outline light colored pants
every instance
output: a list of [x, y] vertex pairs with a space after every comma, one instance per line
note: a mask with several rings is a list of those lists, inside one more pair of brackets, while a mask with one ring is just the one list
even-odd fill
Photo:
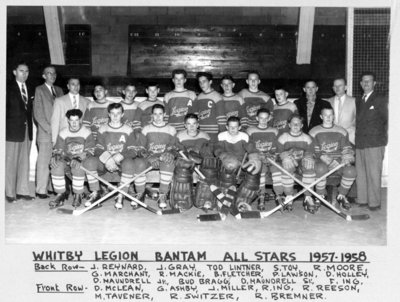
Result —
[[43, 194], [47, 194], [47, 190], [49, 182], [49, 177], [50, 173], [49, 166], [52, 154], [53, 146], [51, 142], [37, 142], [38, 150], [38, 154], [36, 168], [36, 193]]

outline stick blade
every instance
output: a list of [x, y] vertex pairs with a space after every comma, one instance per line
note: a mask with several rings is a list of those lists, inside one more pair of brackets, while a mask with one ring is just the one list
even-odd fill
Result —
[[367, 214], [359, 214], [355, 215], [349, 215], [351, 220], [367, 220], [371, 217]]
[[75, 210], [63, 208], [57, 208], [56, 212], [59, 214], [65, 214], [72, 215], [74, 211]]
[[216, 214], [206, 214], [198, 215], [197, 217], [198, 221], [204, 222], [207, 221], [221, 221], [222, 219], [221, 215], [218, 213]]
[[181, 209], [177, 208], [171, 208], [173, 209], [163, 210], [161, 211], [162, 215], [178, 214], [182, 213], [181, 212]]
[[248, 211], [244, 212], [241, 212], [240, 215], [240, 219], [259, 219], [264, 218], [261, 215], [260, 211]]

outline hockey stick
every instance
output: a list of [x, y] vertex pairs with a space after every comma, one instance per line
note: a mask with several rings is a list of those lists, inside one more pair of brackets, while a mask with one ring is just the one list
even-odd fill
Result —
[[[307, 187], [303, 182], [299, 180], [274, 161], [270, 159], [268, 159], [270, 163], [274, 165], [276, 167], [282, 172], [290, 177], [296, 182], [302, 186], [316, 197], [323, 203], [337, 214], [348, 221], [357, 220], [366, 220], [370, 218], [368, 214], [349, 215], [341, 211], [335, 207], [321, 196], [318, 194], [313, 190], [311, 185]], [[344, 166], [344, 164], [343, 163], [336, 167], [332, 170], [330, 172], [334, 170], [338, 170], [338, 168]], [[330, 173], [323, 178], [326, 178]]]
[[[73, 214], [74, 216], [78, 216], [92, 209], [96, 206], [116, 193], [116, 191], [114, 190], [109, 192], [105, 195], [93, 203], [89, 206], [79, 210], [73, 210], [62, 208], [57, 209], [57, 212], [65, 214]], [[117, 189], [121, 190], [123, 188], [130, 185], [131, 183], [139, 177], [153, 169], [152, 168], [151, 166], [131, 179], [130, 181], [120, 185]]]
[[244, 156], [241, 163], [240, 167], [236, 176], [236, 181], [237, 179], [238, 181], [241, 174], [243, 164], [244, 166], [245, 161], [247, 158], [248, 153], [246, 152], [244, 155]]

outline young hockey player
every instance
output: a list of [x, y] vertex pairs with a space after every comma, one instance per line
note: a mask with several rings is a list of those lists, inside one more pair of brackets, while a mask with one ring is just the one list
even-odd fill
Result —
[[[66, 195], [65, 174], [67, 166], [71, 167], [72, 181], [73, 199], [72, 206], [76, 208], [81, 205], [82, 197], [84, 190], [85, 172], [80, 168], [82, 161], [93, 155], [95, 144], [93, 137], [89, 129], [82, 125], [82, 111], [78, 109], [71, 109], [66, 112], [66, 116], [68, 121], [68, 127], [61, 130], [57, 138], [53, 151], [53, 155], [51, 159], [51, 177], [54, 189], [57, 195], [49, 204], [50, 208], [54, 208], [63, 205], [68, 196]], [[96, 189], [92, 185], [90, 189]]]
[[178, 131], [184, 130], [184, 119], [185, 115], [189, 112], [189, 108], [193, 105], [193, 103], [196, 98], [195, 92], [186, 89], [184, 86], [186, 82], [187, 74], [185, 70], [181, 69], [177, 69], [172, 71], [172, 81], [174, 85], [174, 90], [173, 90], [164, 95], [165, 111], [165, 115], [164, 120]]
[[259, 73], [256, 71], [249, 71], [246, 82], [248, 85], [248, 89], [243, 89], [238, 93], [243, 99], [245, 103], [245, 109], [247, 114], [249, 126], [257, 126], [258, 122], [257, 123], [256, 117], [257, 111], [261, 108], [265, 108], [271, 111], [272, 113], [274, 104], [270, 97], [264, 92], [259, 90], [258, 86], [261, 83]]
[[[116, 172], [120, 173], [120, 185], [129, 182], [133, 177], [135, 171], [142, 171], [143, 167], [136, 165], [134, 159], [137, 154], [135, 150], [136, 139], [132, 128], [122, 122], [124, 114], [124, 109], [121, 103], [111, 103], [107, 109], [109, 116], [109, 123], [100, 127], [98, 134], [94, 153], [95, 157], [89, 159], [84, 163], [85, 168], [96, 175], [101, 175], [107, 172]], [[97, 188], [84, 205], [88, 206], [99, 197], [99, 183], [96, 178], [88, 174], [88, 180], [89, 184]], [[115, 208], [120, 209], [123, 207], [124, 195], [120, 193], [116, 199]], [[125, 187], [121, 190], [128, 191], [128, 187]]]
[[122, 99], [120, 103], [122, 104], [124, 111], [122, 123], [126, 124], [132, 128], [132, 130], [135, 125], [134, 120], [135, 119], [136, 111], [138, 106], [138, 102], [135, 101], [135, 97], [137, 93], [136, 87], [132, 84], [128, 84], [123, 91], [124, 99]]
[[221, 79], [221, 84], [219, 85], [223, 88], [223, 93], [222, 98], [224, 102], [224, 112], [227, 120], [231, 116], [235, 116], [239, 117], [243, 129], [246, 129], [248, 125], [248, 119], [245, 108], [245, 104], [243, 99], [240, 95], [233, 93], [233, 89], [235, 86], [235, 82], [232, 76], [228, 75], [224, 75]]
[[276, 146], [278, 134], [278, 130], [275, 128], [267, 126], [272, 117], [270, 111], [264, 108], [258, 109], [256, 120], [257, 118], [258, 123], [257, 127], [249, 127], [246, 132], [249, 136], [249, 140], [255, 147], [258, 152], [262, 162], [262, 167], [260, 181], [260, 188], [259, 203], [258, 207], [260, 211], [265, 210], [266, 188], [265, 189], [266, 181], [266, 175], [268, 171], [272, 175], [273, 187], [275, 193], [278, 199], [282, 198], [283, 190], [281, 175], [281, 172], [275, 166], [271, 165], [268, 159], [276, 160]]
[[289, 117], [297, 112], [297, 108], [295, 104], [287, 100], [288, 94], [287, 90], [282, 86], [277, 86], [275, 89], [275, 95], [276, 103], [273, 110], [273, 120], [272, 124], [274, 128], [278, 129], [280, 136], [284, 132], [289, 131], [288, 121]]
[[[314, 157], [314, 146], [312, 138], [308, 135], [302, 132], [303, 120], [298, 114], [293, 114], [288, 120], [290, 132], [284, 132], [282, 135], [278, 137], [277, 148], [282, 164], [283, 168], [290, 173], [294, 174], [297, 170], [302, 176], [302, 182], [307, 185], [310, 185], [315, 179], [315, 175], [314, 166], [315, 162]], [[310, 192], [306, 191], [305, 193], [304, 206], [305, 210], [313, 214], [317, 211], [320, 205], [319, 200], [314, 201]], [[284, 189], [284, 193], [286, 194], [286, 199], [291, 199], [293, 195], [294, 180], [290, 177], [283, 173], [281, 177]], [[291, 210], [292, 208], [292, 202], [288, 203], [286, 209]], [[282, 204], [283, 200], [279, 202]]]
[[133, 125], [134, 130], [140, 132], [146, 125], [151, 123], [152, 111], [152, 107], [156, 104], [164, 105], [164, 102], [157, 97], [160, 90], [158, 84], [155, 82], [151, 82], [147, 85], [146, 92], [148, 96], [147, 99], [139, 103], [135, 114], [134, 123], [134, 127]]
[[196, 76], [200, 87], [202, 91], [197, 97], [191, 109], [191, 111], [198, 115], [199, 121], [200, 129], [208, 133], [212, 141], [215, 142], [217, 141], [217, 137], [219, 132], [225, 130], [225, 121], [224, 104], [222, 100], [222, 96], [211, 87], [212, 83], [212, 74], [204, 72], [199, 72]]
[[[315, 127], [310, 130], [309, 135], [314, 138], [315, 148], [315, 155], [318, 160], [315, 166], [315, 170], [318, 178], [341, 163], [345, 163], [346, 166], [342, 168], [337, 172], [341, 175], [341, 180], [336, 200], [341, 207], [347, 211], [352, 207], [346, 197], [356, 177], [356, 169], [352, 164], [355, 162], [354, 151], [349, 141], [347, 131], [343, 128], [334, 124], [334, 112], [332, 108], [324, 108], [321, 112], [322, 124]], [[327, 195], [326, 186], [326, 178], [316, 185], [316, 192], [324, 197]]]
[[[164, 106], [157, 104], [152, 107], [152, 123], [143, 128], [142, 133], [146, 139], [145, 147], [148, 152], [145, 157], [153, 168], [160, 171], [160, 184], [158, 206], [163, 209], [167, 207], [167, 195], [169, 191], [169, 186], [171, 182], [175, 165], [174, 162], [176, 155], [176, 132], [175, 128], [164, 121], [165, 113]], [[144, 180], [145, 176], [142, 177]]]
[[106, 97], [107, 95], [107, 91], [104, 86], [100, 85], [96, 85], [94, 89], [94, 94], [95, 98], [93, 102], [90, 102], [87, 108], [83, 117], [83, 124], [90, 129], [91, 129], [94, 139], [96, 139], [99, 127], [103, 125], [108, 123], [108, 115], [107, 108], [110, 102]]
[[[260, 185], [260, 177], [259, 173], [261, 169], [261, 161], [258, 153], [252, 144], [249, 143], [249, 137], [247, 133], [241, 131], [240, 118], [233, 116], [228, 119], [226, 129], [228, 130], [218, 134], [218, 143], [216, 144], [214, 153], [221, 160], [221, 167], [219, 177], [219, 185], [224, 192], [231, 186], [237, 184], [237, 178], [236, 180], [238, 169], [242, 168], [247, 170], [244, 180], [239, 188], [235, 202], [236, 210], [243, 211], [251, 209], [250, 203], [256, 198]], [[248, 155], [248, 161], [242, 166], [240, 165], [247, 153]]]

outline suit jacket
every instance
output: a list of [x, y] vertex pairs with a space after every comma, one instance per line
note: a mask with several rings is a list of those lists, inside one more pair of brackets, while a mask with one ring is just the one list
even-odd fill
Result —
[[34, 91], [28, 83], [25, 83], [28, 95], [28, 99], [27, 106], [25, 106], [18, 83], [14, 80], [7, 83], [6, 92], [6, 141], [15, 142], [20, 142], [24, 141], [25, 137], [26, 127], [28, 127], [28, 132], [29, 140], [32, 140], [33, 135], [32, 131], [33, 127], [32, 120], [32, 111], [34, 96]]
[[[67, 119], [65, 115], [68, 110], [73, 109], [71, 100], [69, 94], [64, 95], [64, 96], [57, 98], [54, 103], [52, 116], [51, 119], [51, 132], [53, 145], [56, 143], [57, 137], [61, 129], [62, 129], [68, 126]], [[87, 107], [90, 102], [90, 100], [80, 95], [79, 96], [79, 108], [84, 114]]]
[[297, 107], [299, 115], [305, 120], [302, 130], [304, 133], [308, 133], [310, 129], [322, 123], [322, 119], [320, 117], [321, 110], [324, 108], [331, 108], [331, 106], [329, 102], [317, 97], [315, 103], [313, 111], [311, 117], [310, 122], [308, 122], [307, 115], [307, 98], [305, 97], [301, 97], [301, 98], [294, 101], [294, 102]]
[[[338, 117], [338, 121], [337, 125], [338, 125], [346, 129], [349, 135], [349, 141], [353, 144], [355, 144], [355, 136], [356, 114], [356, 109], [355, 98], [347, 95], [345, 95], [344, 101], [341, 109], [339, 113], [335, 111], [335, 115], [339, 116]], [[334, 110], [335, 108], [335, 97], [332, 97], [328, 99], [328, 101], [331, 105]]]
[[387, 96], [373, 92], [365, 102], [360, 96], [356, 100], [356, 108], [357, 112], [356, 119], [356, 131], [355, 140], [357, 149], [379, 147], [387, 145], [388, 139], [388, 100]]
[[[41, 85], [36, 87], [35, 92], [35, 100], [33, 106], [33, 110], [34, 118], [37, 124], [37, 136], [36, 140], [39, 142], [52, 142], [51, 131], [51, 118], [53, 110], [54, 99], [52, 94], [45, 83]], [[63, 96], [64, 94], [62, 89], [57, 86], [53, 86], [57, 97]]]

